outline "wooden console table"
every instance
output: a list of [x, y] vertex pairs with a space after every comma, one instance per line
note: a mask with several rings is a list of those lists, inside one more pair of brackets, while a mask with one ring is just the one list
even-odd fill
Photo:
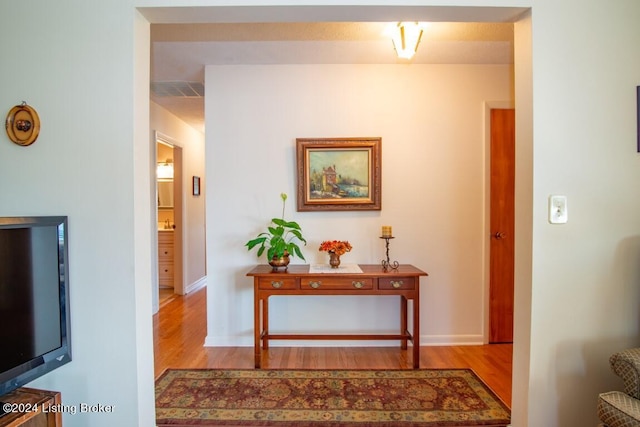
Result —
[[[383, 340], [400, 340], [402, 349], [406, 350], [408, 339], [413, 343], [413, 368], [419, 368], [419, 337], [420, 317], [419, 304], [420, 276], [428, 276], [425, 272], [411, 265], [400, 265], [398, 269], [386, 271], [379, 265], [358, 265], [363, 273], [309, 273], [309, 265], [290, 265], [286, 271], [273, 271], [269, 265], [258, 265], [246, 275], [254, 277], [254, 342], [255, 368], [261, 368], [262, 349], [268, 349], [269, 340], [299, 339], [306, 340], [355, 340], [360, 339]], [[270, 296], [285, 296], [288, 295], [395, 295], [400, 296], [400, 334], [269, 334], [269, 317], [268, 300]], [[408, 331], [408, 299], [413, 301], [413, 322], [412, 332]]]

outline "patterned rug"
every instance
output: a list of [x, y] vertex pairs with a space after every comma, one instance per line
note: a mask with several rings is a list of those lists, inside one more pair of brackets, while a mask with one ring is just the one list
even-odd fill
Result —
[[158, 426], [197, 426], [210, 425], [233, 426], [341, 427], [366, 426], [430, 427], [437, 426], [507, 426], [510, 421], [510, 409], [469, 369], [374, 370], [210, 370], [169, 370], [164, 372], [156, 381], [156, 417]]

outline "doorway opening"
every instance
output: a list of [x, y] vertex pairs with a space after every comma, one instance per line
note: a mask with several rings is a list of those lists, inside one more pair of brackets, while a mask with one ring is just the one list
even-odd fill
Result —
[[182, 148], [172, 142], [167, 138], [156, 135], [156, 208], [158, 269], [157, 269], [159, 301], [159, 307], [178, 295], [184, 295], [184, 288], [182, 270], [182, 231], [183, 227], [182, 180]]
[[[526, 195], [530, 196], [533, 177], [531, 172], [533, 144], [531, 127], [532, 107], [531, 71], [532, 67], [531, 40], [531, 15], [529, 11], [525, 16], [518, 21], [521, 28], [518, 32], [520, 39], [516, 41], [514, 50], [518, 53], [517, 57], [518, 67], [518, 76], [515, 80], [519, 95], [518, 107], [523, 107], [520, 114], [522, 118], [518, 119], [520, 129], [518, 133], [519, 150], [525, 154], [519, 154], [519, 164], [526, 166], [519, 169], [518, 177]], [[520, 242], [525, 242], [518, 245], [518, 265], [520, 269], [519, 278], [525, 291], [530, 290], [531, 282], [531, 250], [526, 243], [531, 241], [532, 227], [530, 218], [526, 215], [521, 222], [520, 229], [525, 232], [519, 234]], [[529, 353], [526, 347], [516, 345], [514, 350], [519, 347], [519, 367], [514, 384], [518, 384], [518, 402], [526, 402], [529, 395], [528, 384]], [[523, 315], [519, 316], [522, 338], [519, 342], [528, 342], [530, 322], [530, 316]], [[523, 217], [522, 212], [528, 212], [532, 210], [532, 202], [526, 197], [521, 196], [518, 200], [519, 207], [519, 219]], [[526, 291], [520, 294], [518, 307], [531, 306], [531, 300]], [[526, 416], [527, 410], [520, 409], [516, 418], [521, 419]], [[452, 8], [465, 11], [467, 8]], [[499, 12], [501, 8], [493, 8]]]

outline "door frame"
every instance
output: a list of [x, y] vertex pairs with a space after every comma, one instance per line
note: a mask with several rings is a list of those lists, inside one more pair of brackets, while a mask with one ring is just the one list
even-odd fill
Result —
[[490, 324], [490, 270], [491, 218], [490, 214], [491, 198], [490, 190], [491, 178], [491, 109], [514, 109], [515, 105], [513, 101], [484, 101], [484, 180], [483, 187], [484, 195], [483, 224], [484, 240], [482, 261], [483, 263], [483, 283], [484, 309], [482, 335], [484, 344], [489, 344]]

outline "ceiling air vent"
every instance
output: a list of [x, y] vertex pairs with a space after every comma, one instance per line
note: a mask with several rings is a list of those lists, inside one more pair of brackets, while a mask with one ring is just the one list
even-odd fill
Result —
[[197, 82], [170, 81], [168, 82], [152, 82], [150, 88], [153, 95], [160, 97], [171, 97], [194, 98], [200, 98], [204, 97], [204, 84]]

